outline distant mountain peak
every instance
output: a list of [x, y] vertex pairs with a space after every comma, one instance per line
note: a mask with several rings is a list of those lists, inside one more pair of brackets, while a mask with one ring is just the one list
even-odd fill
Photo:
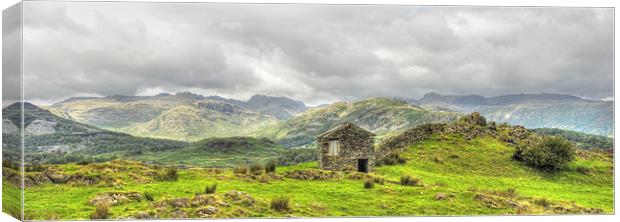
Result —
[[190, 99], [204, 99], [205, 97], [201, 95], [189, 92], [179, 92], [175, 94], [175, 97]]
[[154, 96], [155, 97], [162, 97], [173, 96], [169, 93], [163, 92], [164, 93], [160, 93]]

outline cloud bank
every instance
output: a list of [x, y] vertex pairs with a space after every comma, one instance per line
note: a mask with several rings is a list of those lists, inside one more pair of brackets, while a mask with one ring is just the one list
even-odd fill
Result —
[[25, 97], [30, 100], [51, 102], [78, 95], [137, 95], [185, 91], [244, 99], [256, 93], [296, 98], [312, 105], [339, 100], [353, 100], [379, 96], [409, 98], [417, 98], [430, 91], [451, 94], [476, 94], [487, 96], [516, 93], [560, 93], [598, 99], [613, 97], [613, 8], [564, 8], [381, 6], [354, 5], [230, 4], [194, 4], [86, 2], [24, 2], [24, 71]]

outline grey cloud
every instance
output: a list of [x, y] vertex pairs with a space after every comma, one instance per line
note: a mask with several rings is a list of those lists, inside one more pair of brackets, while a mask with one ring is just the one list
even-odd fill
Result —
[[591, 98], [605, 98], [613, 95], [613, 10], [606, 8], [539, 8], [382, 6], [215, 4], [162, 4], [134, 3], [140, 5], [120, 12], [127, 21], [118, 21], [99, 5], [125, 3], [88, 3], [98, 15], [92, 25], [83, 24], [69, 12], [77, 3], [55, 3], [40, 7], [33, 4], [26, 28], [39, 37], [27, 42], [26, 61], [27, 87], [31, 86], [28, 94], [35, 98], [52, 100], [78, 94], [133, 94], [145, 88], [159, 88], [170, 91], [199, 88], [209, 92], [238, 97], [246, 97], [255, 93], [289, 96], [311, 103], [339, 100], [353, 100], [376, 96], [415, 98], [431, 91], [446, 93], [493, 95], [543, 92], [571, 94]]

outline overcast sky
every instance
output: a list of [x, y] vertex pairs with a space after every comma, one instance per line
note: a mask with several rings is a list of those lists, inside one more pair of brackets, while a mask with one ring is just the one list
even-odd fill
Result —
[[25, 95], [28, 100], [44, 103], [55, 102], [72, 96], [105, 95], [149, 95], [165, 92], [189, 91], [206, 95], [215, 94], [244, 100], [256, 93], [294, 98], [313, 105], [341, 100], [356, 100], [376, 96], [418, 98], [429, 92], [449, 94], [476, 94], [488, 96], [516, 93], [561, 93], [596, 99], [610, 99], [613, 95], [613, 10], [609, 8], [529, 8], [304, 5], [281, 5], [129, 3], [45, 2], [24, 2], [24, 79]]

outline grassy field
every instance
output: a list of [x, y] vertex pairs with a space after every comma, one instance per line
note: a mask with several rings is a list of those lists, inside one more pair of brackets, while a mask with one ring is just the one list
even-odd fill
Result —
[[[534, 170], [511, 159], [512, 149], [491, 138], [478, 138], [469, 141], [458, 137], [441, 138], [437, 136], [421, 143], [413, 145], [403, 155], [409, 160], [406, 164], [377, 167], [371, 177], [387, 179], [384, 184], [375, 183], [372, 189], [364, 189], [364, 176], [357, 173], [336, 173], [337, 177], [331, 177], [315, 180], [294, 179], [290, 172], [320, 172], [315, 161], [287, 167], [278, 167], [276, 174], [265, 174], [253, 176], [248, 174], [233, 174], [232, 169], [220, 170], [201, 168], [193, 168], [178, 170], [178, 181], [161, 181], [148, 176], [166, 170], [160, 167], [153, 167], [135, 162], [115, 161], [109, 163], [84, 165], [69, 164], [54, 166], [65, 174], [114, 175], [113, 183], [93, 185], [45, 184], [27, 188], [25, 193], [26, 219], [89, 219], [95, 207], [87, 202], [99, 194], [110, 191], [148, 193], [153, 194], [153, 200], [132, 201], [112, 206], [109, 213], [111, 218], [130, 218], [145, 213], [161, 217], [200, 217], [198, 213], [204, 206], [188, 206], [174, 207], [167, 203], [178, 198], [193, 200], [210, 184], [218, 183], [217, 191], [210, 196], [225, 203], [216, 206], [218, 211], [208, 217], [254, 217], [373, 216], [460, 215], [546, 214], [591, 212], [598, 209], [605, 213], [613, 213], [613, 163], [611, 157], [601, 153], [581, 152], [578, 158], [564, 171], [552, 174]], [[273, 197], [290, 197], [290, 211], [275, 211], [268, 206]], [[255, 203], [248, 205], [230, 201], [226, 195], [232, 190], [246, 192]], [[415, 186], [405, 186], [398, 183], [400, 177], [405, 174], [421, 179], [421, 183]], [[9, 189], [2, 192], [16, 192]], [[12, 187], [6, 183], [4, 187]]]

